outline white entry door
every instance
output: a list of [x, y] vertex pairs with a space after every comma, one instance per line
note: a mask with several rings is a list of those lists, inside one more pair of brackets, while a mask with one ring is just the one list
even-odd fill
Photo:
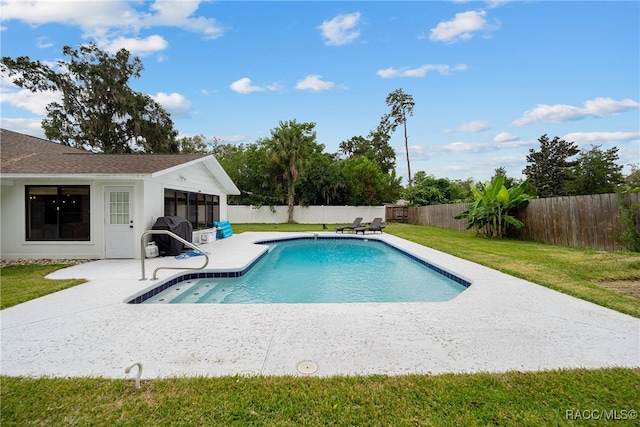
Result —
[[133, 191], [132, 187], [110, 187], [105, 190], [106, 226], [105, 234], [106, 252], [105, 254], [106, 258], [134, 258], [133, 211]]

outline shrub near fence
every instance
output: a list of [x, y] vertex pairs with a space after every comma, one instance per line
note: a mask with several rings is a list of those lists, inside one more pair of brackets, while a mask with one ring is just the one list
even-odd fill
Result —
[[[558, 245], [564, 245], [601, 250], [626, 250], [615, 238], [621, 227], [617, 193], [596, 195], [574, 196], [534, 199], [515, 216], [526, 225], [522, 228], [513, 232], [519, 238]], [[451, 204], [417, 207], [409, 207], [408, 212], [408, 223], [426, 225], [465, 231], [467, 224], [466, 220], [456, 220], [452, 217], [465, 210], [467, 204]], [[630, 193], [623, 196], [629, 204], [640, 203], [640, 193]], [[640, 224], [640, 211], [636, 215], [636, 224]], [[636, 231], [640, 232], [640, 226], [636, 226]]]

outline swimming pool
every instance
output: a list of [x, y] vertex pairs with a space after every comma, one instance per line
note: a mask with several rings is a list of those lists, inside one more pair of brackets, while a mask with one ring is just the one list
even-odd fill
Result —
[[339, 238], [306, 237], [300, 238], [257, 242], [269, 246], [269, 251], [243, 272], [233, 273], [190, 273], [174, 279], [133, 299], [128, 303], [159, 303], [163, 304], [192, 303], [236, 304], [275, 303], [348, 303], [371, 302], [431, 302], [448, 301], [461, 293], [470, 285], [468, 281], [398, 249], [385, 242], [376, 239], [343, 237]]

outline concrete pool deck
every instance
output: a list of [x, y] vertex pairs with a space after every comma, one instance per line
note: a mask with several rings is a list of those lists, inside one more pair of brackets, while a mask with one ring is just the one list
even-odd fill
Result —
[[[86, 278], [89, 282], [0, 311], [1, 331], [0, 373], [11, 376], [28, 376], [133, 378], [136, 370], [127, 375], [123, 370], [134, 362], [143, 363], [142, 377], [249, 375], [304, 375], [297, 370], [299, 363], [309, 361], [318, 366], [315, 376], [370, 374], [531, 371], [565, 368], [640, 367], [640, 320], [390, 235], [367, 234], [365, 238], [379, 238], [473, 282], [470, 288], [448, 303], [291, 304], [211, 305], [124, 304], [126, 299], [177, 274], [176, 270], [160, 270], [159, 281], [141, 281], [140, 260], [102, 260], [70, 267], [51, 274], [50, 278]], [[253, 241], [302, 235], [298, 233], [243, 233], [201, 246], [211, 255], [208, 269], [242, 268], [262, 251]], [[147, 278], [160, 265], [198, 267], [205, 261], [202, 256], [179, 260], [169, 257], [146, 260]]]

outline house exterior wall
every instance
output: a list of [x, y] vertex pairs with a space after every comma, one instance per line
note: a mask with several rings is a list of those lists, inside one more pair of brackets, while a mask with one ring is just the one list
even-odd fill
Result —
[[[152, 180], [147, 180], [143, 182], [142, 201], [142, 210], [138, 219], [137, 217], [137, 222], [141, 224], [141, 229], [137, 234], [139, 237], [145, 230], [150, 230], [155, 223], [158, 217], [164, 216], [164, 186], [159, 182]], [[136, 254], [137, 257], [140, 254]]]
[[[0, 250], [0, 257], [6, 258], [97, 259], [104, 258], [104, 196], [102, 185], [94, 181], [80, 180], [68, 180], [35, 179], [31, 180], [19, 180], [13, 181], [13, 186], [1, 185], [1, 206], [2, 216], [0, 220], [2, 234]], [[26, 241], [26, 212], [25, 189], [26, 185], [88, 185], [90, 189], [90, 241]]]
[[224, 191], [221, 186], [211, 175], [207, 168], [201, 163], [190, 166], [189, 168], [179, 169], [166, 173], [154, 178], [155, 181], [173, 189], [183, 190], [193, 192], [199, 192], [214, 194], [218, 194]]
[[[223, 188], [213, 177], [206, 167], [201, 164], [196, 164], [156, 177], [138, 177], [124, 178], [116, 176], [112, 179], [97, 180], [85, 179], [67, 179], [55, 178], [7, 180], [3, 178], [0, 188], [0, 229], [1, 233], [0, 258], [105, 259], [105, 217], [106, 213], [105, 198], [105, 191], [112, 187], [129, 187], [133, 189], [133, 238], [134, 258], [140, 258], [140, 239], [144, 231], [151, 229], [157, 218], [164, 215], [164, 188], [220, 195], [220, 219], [227, 219], [227, 198]], [[90, 189], [90, 241], [26, 241], [26, 212], [25, 189], [27, 185], [87, 185]]]
[[[216, 195], [220, 196], [220, 218], [222, 221], [227, 220], [228, 216], [227, 211], [227, 194], [218, 181], [213, 178], [206, 167], [202, 164], [198, 164], [186, 169], [177, 170], [155, 178], [154, 182], [162, 186], [161, 194], [164, 194], [165, 189], [181, 190], [192, 192], [199, 192], [207, 194]], [[164, 201], [162, 197], [155, 211], [161, 213], [157, 216], [162, 216], [164, 209]]]

